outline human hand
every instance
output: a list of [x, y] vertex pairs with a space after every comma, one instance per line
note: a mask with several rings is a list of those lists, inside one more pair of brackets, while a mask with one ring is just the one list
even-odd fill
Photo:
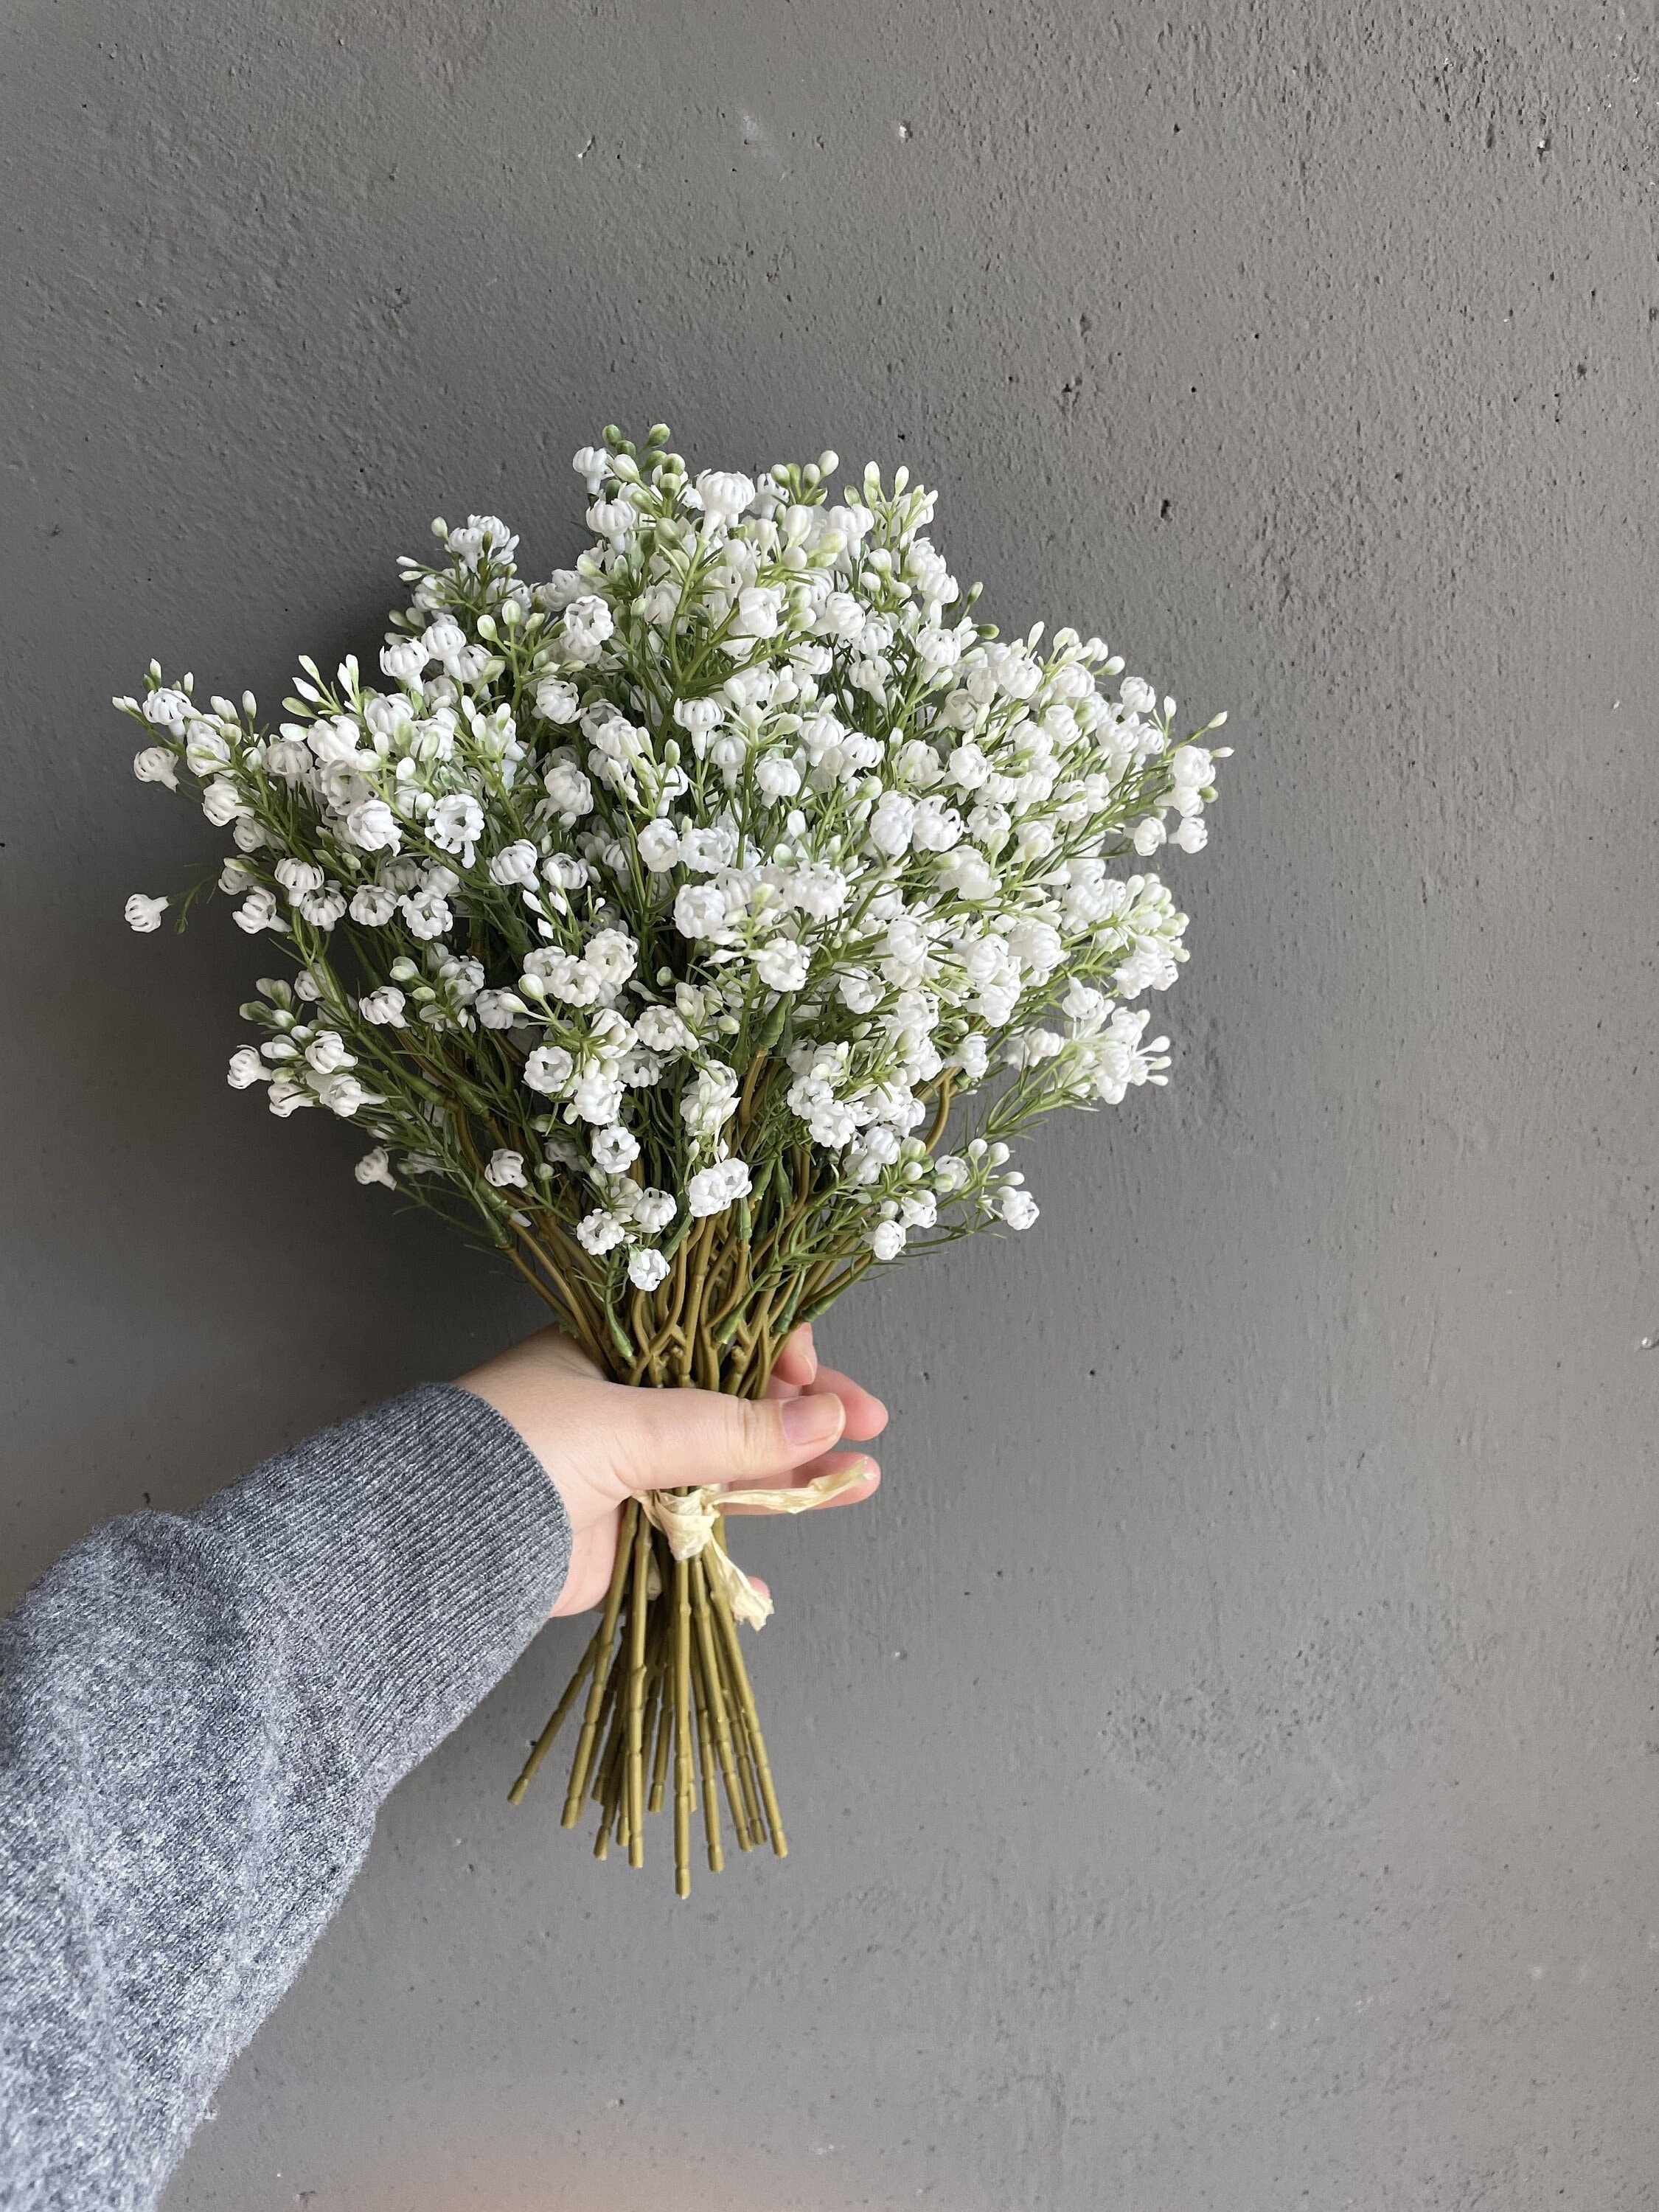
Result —
[[862, 1457], [866, 1476], [830, 1502], [836, 1505], [860, 1503], [872, 1493], [881, 1479], [874, 1460], [829, 1449], [843, 1436], [860, 1443], [880, 1433], [888, 1418], [884, 1406], [843, 1374], [818, 1367], [810, 1327], [794, 1331], [780, 1356], [765, 1399], [756, 1402], [702, 1389], [634, 1388], [608, 1381], [571, 1340], [549, 1327], [458, 1379], [460, 1386], [488, 1401], [511, 1423], [541, 1462], [563, 1501], [574, 1534], [571, 1564], [553, 1613], [570, 1614], [599, 1604], [609, 1588], [623, 1506], [635, 1492], [703, 1484], [732, 1485], [727, 1516], [741, 1514], [743, 1487], [797, 1487]]

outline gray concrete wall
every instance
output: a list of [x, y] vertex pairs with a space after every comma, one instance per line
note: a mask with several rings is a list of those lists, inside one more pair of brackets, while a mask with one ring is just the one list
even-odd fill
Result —
[[1655, 1267], [1654, 458], [1659, 451], [1659, 33], [1648, 9], [1515, 0], [1405, 11], [1345, 5], [805, 4], [14, 0], [3, 55], [5, 483], [5, 1579], [9, 1593], [91, 1522], [144, 1498], [183, 1506], [261, 1453], [416, 1376], [453, 1371], [532, 1318], [487, 1263], [355, 1190], [339, 1130], [272, 1121], [222, 1083], [250, 952], [218, 915], [179, 942], [125, 934], [121, 897], [174, 879], [216, 840], [128, 776], [129, 738], [105, 707], [156, 648], [216, 686], [274, 694], [293, 653], [374, 636], [391, 568], [434, 511], [499, 507], [548, 562], [574, 538], [569, 452], [606, 417], [667, 418], [705, 461], [867, 452], [945, 485], [944, 541], [1009, 622], [1075, 615], [1200, 708], [1229, 702], [1238, 747], [1208, 856], [1182, 867], [1196, 957], [1165, 1009], [1179, 1048], [1173, 1088], [1047, 1135], [1030, 1160], [1042, 1228], [862, 1291], [826, 1334], [895, 1408], [878, 1507], [744, 1539], [782, 1600], [757, 1655], [798, 1853], [701, 1884], [690, 1907], [559, 1836], [553, 1793], [514, 1815], [501, 1793], [580, 1634], [562, 1624], [388, 1807], [368, 1871], [292, 1994], [232, 2076], [169, 2199], [174, 2212], [534, 2207], [1186, 2212], [1649, 2206], [1659, 2166], [1659, 1536], [1653, 1489]]

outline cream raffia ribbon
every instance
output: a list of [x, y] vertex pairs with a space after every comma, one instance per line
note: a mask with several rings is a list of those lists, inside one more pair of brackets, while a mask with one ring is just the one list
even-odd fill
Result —
[[762, 1594], [720, 1544], [713, 1542], [718, 1517], [727, 1508], [738, 1504], [748, 1513], [797, 1514], [824, 1506], [867, 1478], [868, 1462], [861, 1456], [795, 1489], [741, 1489], [706, 1486], [682, 1492], [658, 1490], [640, 1493], [639, 1502], [646, 1518], [663, 1534], [676, 1560], [703, 1557], [706, 1574], [715, 1589], [725, 1595], [735, 1619], [758, 1630], [775, 1610], [770, 1597]]

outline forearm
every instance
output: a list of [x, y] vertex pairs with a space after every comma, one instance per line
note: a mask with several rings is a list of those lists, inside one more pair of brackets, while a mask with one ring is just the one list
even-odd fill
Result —
[[24, 2212], [94, 2204], [134, 2212], [152, 2203], [225, 2069], [283, 1991], [361, 1864], [382, 1797], [498, 1680], [548, 1614], [569, 1560], [569, 1528], [553, 1483], [508, 1423], [470, 1393], [437, 1386], [412, 1393], [271, 1461], [188, 1517], [148, 1514], [109, 1524], [64, 1558], [0, 1629], [0, 2199]]

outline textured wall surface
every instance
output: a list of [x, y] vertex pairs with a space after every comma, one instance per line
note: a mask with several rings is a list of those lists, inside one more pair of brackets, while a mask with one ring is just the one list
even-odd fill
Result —
[[185, 1505], [260, 1454], [412, 1378], [454, 1371], [532, 1317], [486, 1262], [351, 1184], [349, 1132], [270, 1118], [222, 1085], [252, 955], [217, 910], [181, 940], [127, 935], [121, 898], [181, 881], [217, 837], [128, 775], [129, 736], [106, 708], [156, 649], [212, 687], [276, 696], [293, 652], [369, 641], [432, 513], [499, 507], [550, 564], [579, 527], [568, 454], [606, 418], [665, 418], [704, 465], [817, 450], [905, 461], [946, 489], [939, 536], [1007, 623], [1075, 616], [1200, 712], [1227, 702], [1237, 748], [1207, 854], [1179, 868], [1195, 957], [1162, 1012], [1179, 1054], [1171, 1090], [1052, 1131], [1028, 1159], [1043, 1225], [861, 1291], [826, 1334], [895, 1409], [876, 1508], [743, 1537], [783, 1602], [757, 1655], [798, 1851], [701, 1884], [690, 1906], [559, 1836], [554, 1792], [510, 1814], [501, 1794], [580, 1633], [562, 1623], [395, 1800], [347, 1910], [230, 2081], [171, 2193], [171, 2212], [483, 2209], [1255, 2212], [1651, 2205], [1659, 2167], [1659, 1516], [1653, 1488], [1655, 1224], [1654, 459], [1659, 450], [1659, 34], [1647, 9], [1522, 0], [1413, 9], [1283, 4], [582, 0], [13, 0], [3, 57], [4, 530], [3, 1595], [95, 1520], [146, 1498]]

